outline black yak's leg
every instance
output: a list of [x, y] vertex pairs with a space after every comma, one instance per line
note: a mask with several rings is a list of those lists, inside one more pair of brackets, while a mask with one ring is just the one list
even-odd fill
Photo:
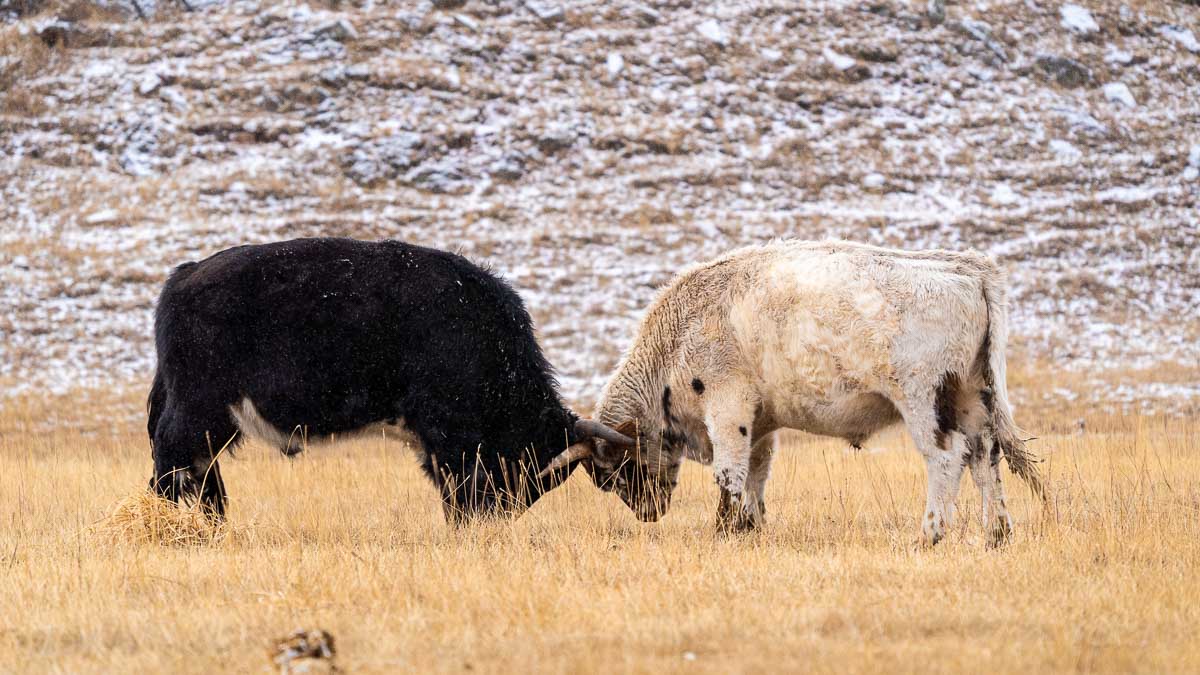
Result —
[[154, 474], [151, 487], [160, 495], [173, 501], [198, 498], [203, 506], [215, 517], [222, 518], [226, 510], [226, 494], [217, 459], [221, 451], [237, 441], [237, 430], [227, 412], [217, 409], [207, 414], [199, 414], [191, 410], [176, 407], [165, 409], [157, 422], [153, 440]]
[[404, 408], [406, 426], [419, 439], [427, 455], [423, 468], [440, 490], [446, 521], [451, 524], [462, 524], [478, 515], [497, 510], [497, 491], [504, 488], [503, 477], [492, 467], [481, 461], [481, 443], [474, 419], [461, 411], [442, 407], [427, 398], [407, 404]]
[[497, 492], [489, 473], [481, 466], [469, 461], [466, 465], [459, 465], [453, 468], [443, 467], [435, 481], [439, 486], [442, 498], [444, 514], [448, 523], [455, 525], [464, 524], [477, 516], [496, 512], [498, 507]]
[[218, 461], [214, 458], [209, 465], [209, 460], [202, 460], [197, 468], [201, 485], [200, 494], [200, 499], [205, 508], [218, 518], [224, 518], [227, 506], [227, 496]]

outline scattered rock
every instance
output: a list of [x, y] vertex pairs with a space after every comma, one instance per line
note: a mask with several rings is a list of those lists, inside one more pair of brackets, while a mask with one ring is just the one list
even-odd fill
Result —
[[333, 65], [318, 72], [318, 79], [324, 84], [331, 87], [338, 88], [344, 86], [346, 79], [346, 67], [339, 65]]
[[1060, 11], [1061, 20], [1059, 24], [1077, 34], [1086, 36], [1099, 32], [1099, 26], [1092, 16], [1089, 10], [1081, 6], [1069, 3], [1061, 6]]
[[1109, 128], [1087, 112], [1064, 107], [1053, 107], [1052, 110], [1062, 116], [1071, 129], [1096, 138], [1104, 138], [1110, 136]]
[[851, 82], [859, 82], [870, 77], [871, 73], [870, 69], [853, 58], [836, 52], [829, 48], [824, 48], [822, 54], [824, 60], [835, 70], [839, 73], [844, 80]]
[[1135, 108], [1137, 104], [1135, 99], [1128, 86], [1120, 82], [1114, 82], [1104, 85], [1103, 90], [1105, 96], [1108, 101], [1119, 103], [1129, 108]]
[[453, 17], [455, 21], [473, 32], [479, 32], [479, 23], [472, 18], [462, 13], [454, 13]]
[[1121, 50], [1115, 46], [1109, 45], [1106, 50], [1105, 61], [1109, 63], [1123, 66], [1132, 64], [1134, 58], [1132, 53]]
[[288, 21], [288, 17], [278, 11], [267, 11], [256, 15], [252, 23], [257, 27], [265, 28], [275, 23], [284, 23]]
[[778, 50], [770, 48], [763, 48], [759, 51], [761, 56], [766, 62], [777, 63], [783, 59], [783, 53]]
[[505, 156], [492, 164], [489, 168], [489, 172], [491, 176], [497, 179], [505, 181], [516, 181], [526, 174], [525, 157], [519, 153], [514, 153]]
[[561, 125], [546, 128], [537, 139], [538, 148], [542, 153], [551, 154], [569, 148], [574, 145], [576, 138], [576, 134], [568, 127]]
[[1191, 181], [1196, 180], [1200, 175], [1200, 144], [1192, 145], [1188, 158], [1188, 164], [1183, 173], [1183, 179]]
[[705, 74], [708, 67], [708, 62], [702, 55], [694, 54], [680, 59], [674, 59], [674, 65], [684, 74], [694, 82], [702, 82], [705, 78]]
[[1065, 161], [1075, 161], [1082, 157], [1082, 152], [1071, 143], [1061, 139], [1052, 139], [1049, 143], [1049, 149]]
[[823, 57], [838, 71], [846, 71], [855, 66], [857, 62], [852, 58], [838, 53], [827, 47], [822, 50]]
[[52, 48], [58, 46], [69, 47], [71, 42], [70, 38], [75, 29], [73, 23], [54, 18], [49, 21], [38, 26], [36, 29], [38, 36], [45, 45]]
[[413, 186], [435, 193], [458, 193], [464, 181], [464, 177], [456, 167], [444, 166], [435, 166], [426, 168], [418, 167], [405, 176], [405, 180]]
[[84, 218], [84, 224], [91, 226], [97, 226], [110, 225], [116, 223], [120, 220], [120, 214], [114, 209], [105, 209], [91, 213]]
[[178, 112], [186, 112], [190, 107], [185, 96], [176, 89], [172, 88], [161, 88], [158, 96], [172, 106], [172, 108]]
[[1002, 44], [993, 37], [990, 26], [983, 22], [970, 19], [965, 19], [954, 25], [960, 32], [979, 41], [1002, 62], [1008, 62], [1008, 55]]
[[657, 11], [645, 5], [637, 5], [632, 8], [633, 15], [636, 21], [643, 27], [649, 27], [659, 24], [662, 20], [662, 15]]
[[274, 665], [278, 667], [282, 675], [297, 673], [336, 673], [338, 669], [334, 662], [336, 651], [333, 636], [325, 630], [297, 630], [283, 638], [276, 640], [269, 650], [268, 655]]
[[427, 157], [426, 145], [422, 137], [415, 133], [401, 133], [397, 135], [358, 145], [342, 162], [344, 174], [359, 185], [370, 187], [385, 181], [395, 179]]
[[138, 87], [139, 93], [143, 95], [149, 95], [158, 89], [162, 84], [162, 80], [156, 73], [146, 73], [139, 82]]
[[730, 39], [728, 33], [716, 19], [708, 19], [697, 25], [696, 30], [700, 37], [708, 42], [723, 48], [728, 46]]
[[941, 25], [945, 19], [945, 0], [928, 0], [926, 11], [926, 15], [933, 26]]
[[881, 189], [886, 183], [885, 177], [881, 174], [876, 172], [868, 173], [862, 180], [862, 183], [865, 188], [873, 190]]
[[83, 48], [103, 46], [112, 41], [112, 35], [102, 28], [55, 16], [35, 22], [34, 30], [39, 39], [48, 47], [77, 48]]
[[525, 7], [546, 24], [552, 24], [561, 21], [565, 15], [564, 11], [561, 6], [529, 0], [524, 1]]
[[313, 35], [319, 38], [325, 38], [340, 42], [357, 39], [359, 34], [351, 23], [345, 19], [340, 18], [321, 25], [313, 31]]
[[876, 15], [891, 18], [895, 18], [895, 12], [891, 4], [888, 0], [872, 0], [864, 5], [864, 9], [869, 12]]
[[782, 100], [797, 103], [801, 108], [808, 109], [812, 108], [813, 103], [809, 96], [809, 87], [806, 81], [798, 80], [785, 80], [774, 85], [773, 92], [775, 96]]
[[893, 41], [887, 40], [885, 41], [873, 42], [855, 45], [853, 53], [856, 57], [862, 60], [875, 63], [893, 63], [897, 61], [899, 57], [899, 46]]
[[1090, 69], [1073, 59], [1052, 55], [1041, 55], [1036, 58], [1036, 67], [1060, 85], [1065, 87], [1072, 88], [1088, 85], [1092, 80], [1092, 74]]
[[466, 4], [466, 0], [433, 0], [432, 3], [435, 8], [445, 10], [459, 8]]
[[1160, 27], [1159, 31], [1161, 35], [1176, 42], [1192, 53], [1200, 53], [1200, 45], [1192, 30], [1172, 25], [1165, 25]]
[[331, 93], [322, 87], [303, 84], [288, 84], [280, 93], [283, 99], [299, 107], [310, 107], [315, 106], [330, 97]]

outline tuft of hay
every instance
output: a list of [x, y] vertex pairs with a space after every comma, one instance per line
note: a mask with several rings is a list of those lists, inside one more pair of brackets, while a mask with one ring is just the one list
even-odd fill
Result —
[[161, 497], [148, 490], [142, 490], [117, 502], [110, 513], [91, 527], [93, 531], [116, 542], [184, 547], [204, 546], [219, 543], [228, 536], [228, 528], [225, 524], [210, 517], [200, 504], [177, 504]]
[[333, 637], [329, 632], [319, 629], [307, 630], [299, 629], [280, 639], [275, 640], [269, 651], [268, 655], [277, 667], [282, 675], [297, 673], [335, 673], [340, 672], [334, 662], [336, 652]]

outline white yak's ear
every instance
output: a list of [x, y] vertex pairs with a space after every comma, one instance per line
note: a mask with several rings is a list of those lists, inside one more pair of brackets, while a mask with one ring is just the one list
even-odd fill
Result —
[[622, 435], [628, 437], [628, 443], [620, 444], [630, 447], [636, 445], [637, 431], [638, 426], [637, 421], [630, 418], [615, 428], [617, 432]]

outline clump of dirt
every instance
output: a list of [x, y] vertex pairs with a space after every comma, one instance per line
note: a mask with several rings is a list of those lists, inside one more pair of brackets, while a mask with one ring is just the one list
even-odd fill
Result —
[[278, 667], [281, 675], [300, 673], [335, 673], [340, 672], [334, 661], [336, 650], [333, 636], [327, 631], [319, 629], [306, 630], [301, 629], [273, 642], [268, 655], [273, 663]]

